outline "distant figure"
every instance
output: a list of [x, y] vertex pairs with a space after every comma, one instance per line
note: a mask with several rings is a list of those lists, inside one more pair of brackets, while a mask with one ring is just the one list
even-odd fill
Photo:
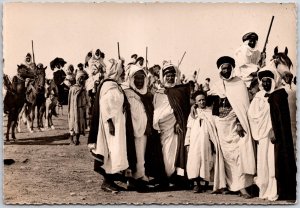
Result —
[[33, 63], [32, 57], [30, 53], [27, 53], [26, 58], [25, 56], [25, 61], [24, 65], [31, 69], [35, 71], [36, 67], [35, 63]]
[[[86, 77], [85, 73], [80, 71], [81, 72], [77, 72], [76, 77], [76, 84], [72, 85], [69, 92], [68, 107], [68, 120], [69, 124], [70, 140], [70, 144], [72, 144], [79, 145], [79, 141], [80, 135], [85, 135], [86, 121], [85, 121], [87, 110], [88, 109], [90, 105], [89, 101], [85, 87], [84, 88], [85, 84]], [[74, 135], [76, 138], [75, 142], [74, 140]]]
[[210, 89], [210, 78], [206, 78], [205, 81], [206, 82], [202, 85], [203, 87], [203, 91], [207, 93]]

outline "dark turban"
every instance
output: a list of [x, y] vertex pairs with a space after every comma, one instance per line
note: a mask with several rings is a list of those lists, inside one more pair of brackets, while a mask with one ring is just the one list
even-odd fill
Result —
[[235, 60], [231, 57], [227, 56], [224, 56], [220, 57], [217, 61], [217, 66], [218, 68], [223, 64], [227, 63], [232, 65], [233, 68], [235, 68]]
[[164, 69], [163, 70], [163, 76], [164, 76], [168, 73], [172, 73], [176, 74], [176, 70], [173, 66], [169, 66]]
[[253, 32], [250, 32], [246, 34], [242, 37], [243, 42], [247, 41], [248, 40], [253, 39], [257, 41], [258, 39], [258, 35], [257, 34]]
[[274, 79], [274, 75], [273, 72], [272, 72], [269, 70], [266, 70], [258, 72], [258, 76], [259, 80], [262, 80], [262, 78], [266, 77]]

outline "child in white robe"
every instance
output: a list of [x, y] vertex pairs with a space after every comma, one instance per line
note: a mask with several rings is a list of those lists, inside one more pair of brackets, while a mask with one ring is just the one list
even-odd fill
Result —
[[[185, 147], [186, 145], [188, 150], [187, 167], [187, 174], [189, 179], [194, 181], [198, 184], [194, 187], [194, 193], [199, 193], [203, 191], [208, 188], [208, 184], [210, 181], [214, 181], [214, 171], [213, 173], [215, 156], [216, 152], [214, 144], [218, 143], [218, 140], [213, 118], [211, 109], [206, 107], [206, 97], [205, 93], [201, 91], [197, 91], [194, 95], [195, 100], [195, 104], [191, 110], [191, 114], [189, 117], [187, 127], [187, 132], [185, 140]], [[225, 187], [224, 167], [223, 170], [223, 184], [221, 188]], [[203, 190], [200, 181], [205, 180], [205, 186]], [[217, 172], [221, 169], [217, 168]], [[216, 149], [219, 149], [218, 144]]]

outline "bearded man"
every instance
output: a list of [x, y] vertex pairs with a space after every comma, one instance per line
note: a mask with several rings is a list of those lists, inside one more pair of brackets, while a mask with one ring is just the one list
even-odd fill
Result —
[[216, 89], [211, 91], [215, 93], [213, 105], [213, 115], [216, 115], [215, 120], [221, 148], [224, 157], [226, 180], [229, 191], [240, 191], [242, 197], [247, 198], [252, 198], [247, 192], [245, 188], [251, 186], [253, 183], [253, 176], [255, 173], [255, 165], [254, 146], [251, 135], [250, 128], [247, 116], [247, 112], [250, 104], [247, 89], [245, 83], [239, 78], [234, 76], [233, 70], [235, 66], [235, 60], [228, 56], [222, 56], [217, 61], [217, 66], [220, 71], [220, 82], [215, 85]]
[[154, 112], [153, 127], [160, 132], [160, 138], [162, 146], [163, 158], [166, 173], [169, 178], [176, 175], [186, 176], [185, 167], [186, 169], [186, 151], [184, 144], [187, 122], [190, 110], [190, 89], [188, 84], [181, 85], [183, 84], [175, 85], [180, 82], [179, 78], [180, 74], [177, 68], [172, 63], [165, 62], [160, 72], [160, 76], [163, 87], [156, 92], [154, 96]]

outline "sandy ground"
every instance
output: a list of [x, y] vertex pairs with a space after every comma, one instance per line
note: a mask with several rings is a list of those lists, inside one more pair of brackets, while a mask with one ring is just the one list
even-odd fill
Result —
[[[43, 132], [38, 132], [36, 128], [34, 133], [29, 133], [23, 123], [21, 127], [22, 132], [16, 134], [17, 140], [18, 141], [4, 144], [4, 159], [13, 159], [15, 163], [4, 166], [3, 199], [5, 204], [110, 204], [120, 203], [131, 204], [139, 204], [143, 203], [150, 204], [230, 204], [282, 204], [288, 202], [269, 202], [258, 198], [244, 199], [236, 195], [228, 195], [204, 193], [195, 194], [190, 191], [172, 191], [162, 192], [140, 193], [130, 191], [113, 194], [101, 191], [102, 177], [93, 171], [93, 160], [90, 156], [87, 147], [87, 135], [81, 137], [81, 145], [77, 146], [70, 146], [68, 141], [67, 118], [66, 107], [64, 107], [64, 114], [54, 119], [55, 130], [51, 130]], [[7, 118], [4, 118], [3, 132], [6, 132], [6, 122]]]

